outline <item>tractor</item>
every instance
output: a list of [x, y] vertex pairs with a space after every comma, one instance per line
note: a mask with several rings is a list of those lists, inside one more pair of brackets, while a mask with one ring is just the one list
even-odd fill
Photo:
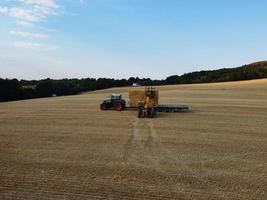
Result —
[[100, 105], [100, 109], [103, 110], [113, 110], [120, 111], [125, 109], [125, 104], [126, 106], [125, 100], [122, 99], [122, 95], [120, 94], [112, 94], [109, 99], [104, 100]]

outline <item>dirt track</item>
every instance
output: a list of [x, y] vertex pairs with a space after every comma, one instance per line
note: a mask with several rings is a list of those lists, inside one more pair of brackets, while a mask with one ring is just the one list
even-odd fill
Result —
[[74, 96], [49, 98], [3, 103], [0, 104], [0, 199], [133, 199], [266, 199], [267, 171], [267, 79], [263, 80], [227, 83], [171, 86], [160, 87], [160, 103], [184, 103], [190, 106], [191, 111], [187, 113], [160, 113], [156, 119], [138, 119], [135, 112], [129, 111], [118, 112], [110, 111], [102, 112], [97, 108], [101, 100], [113, 92], [122, 92], [126, 98], [128, 88], [117, 88]]

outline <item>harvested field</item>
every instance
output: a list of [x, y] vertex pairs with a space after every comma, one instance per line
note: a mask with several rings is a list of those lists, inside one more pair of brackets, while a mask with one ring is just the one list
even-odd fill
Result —
[[112, 111], [100, 111], [99, 103], [110, 94], [116, 92], [121, 92], [126, 99], [129, 88], [116, 88], [73, 96], [37, 99], [4, 103], [0, 103], [0, 199], [157, 199], [267, 199], [267, 83], [267, 79], [260, 80], [223, 83], [170, 86], [159, 87], [159, 103], [173, 103], [188, 104], [191, 112], [185, 113], [159, 113], [156, 119], [138, 119], [135, 112], [129, 111], [118, 112]]

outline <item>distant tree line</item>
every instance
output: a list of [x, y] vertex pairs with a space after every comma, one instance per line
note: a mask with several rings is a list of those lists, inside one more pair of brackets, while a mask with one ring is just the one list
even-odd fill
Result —
[[91, 91], [108, 88], [130, 86], [136, 83], [143, 86], [160, 85], [180, 84], [199, 83], [221, 82], [230, 81], [248, 80], [253, 79], [267, 78], [267, 61], [265, 62], [259, 62], [235, 68], [203, 71], [188, 73], [180, 76], [176, 75], [168, 77], [164, 80], [153, 80], [146, 78], [141, 79], [137, 77], [136, 78], [132, 77], [128, 79], [116, 79], [102, 78], [96, 79], [92, 78], [80, 79], [63, 79], [59, 80], [47, 79], [36, 81], [38, 80], [30, 80], [4, 79], [0, 79], [0, 102], [44, 97], [49, 97], [55, 95], [57, 96], [78, 94], [85, 91]]
[[266, 78], [267, 76], [267, 61], [263, 61], [265, 62], [259, 62], [250, 64], [235, 68], [225, 68], [217, 70], [212, 70], [195, 72], [187, 73], [181, 76], [176, 75], [168, 77], [164, 82], [164, 84], [177, 84], [198, 83], [202, 83], [223, 82], [231, 81], [250, 80], [255, 79]]
[[132, 77], [127, 80], [125, 79], [120, 79], [120, 80], [104, 78], [95, 79], [91, 78], [81, 79], [63, 79], [59, 80], [47, 79], [37, 81], [35, 80], [28, 81], [26, 80], [22, 80], [20, 81], [16, 79], [0, 79], [0, 102], [16, 100], [19, 100], [35, 98], [56, 96], [71, 95], [78, 94], [87, 91], [91, 91], [109, 88], [114, 87], [118, 87], [129, 86], [136, 82], [145, 85], [152, 85], [158, 82], [148, 79], [141, 79]]

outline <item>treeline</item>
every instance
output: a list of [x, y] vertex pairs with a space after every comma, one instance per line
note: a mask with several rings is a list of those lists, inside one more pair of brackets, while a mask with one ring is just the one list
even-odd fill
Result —
[[25, 80], [20, 81], [16, 79], [0, 79], [0, 102], [16, 100], [20, 100], [34, 98], [47, 97], [56, 96], [71, 95], [78, 94], [85, 91], [91, 91], [109, 88], [113, 87], [117, 87], [130, 86], [135, 83], [141, 83], [144, 85], [152, 85], [161, 82], [153, 81], [150, 79], [141, 79], [132, 77], [127, 80], [125, 79], [120, 79], [120, 80], [104, 78], [95, 79], [91, 78], [81, 79], [62, 79], [60, 80], [46, 79], [38, 81], [34, 80], [29, 81]]
[[176, 75], [168, 77], [163, 80], [153, 80], [146, 78], [141, 79], [132, 77], [128, 79], [119, 79], [121, 80], [114, 79], [102, 78], [96, 79], [92, 78], [80, 79], [60, 79], [62, 80], [45, 79], [39, 81], [35, 80], [27, 81], [29, 80], [5, 79], [0, 79], [0, 102], [34, 98], [55, 96], [70, 95], [78, 94], [85, 91], [91, 91], [115, 87], [130, 86], [134, 84], [145, 86], [152, 85], [186, 84], [193, 83], [202, 83], [217, 82], [234, 81], [256, 79], [263, 78], [267, 78], [267, 61], [263, 62], [259, 62], [235, 68], [203, 71], [188, 73], [180, 76]]
[[258, 62], [243, 66], [235, 68], [225, 68], [217, 70], [212, 70], [195, 72], [187, 73], [181, 76], [176, 75], [168, 77], [164, 82], [164, 84], [177, 84], [198, 83], [203, 83], [222, 82], [233, 81], [250, 80], [255, 79], [266, 78], [267, 76], [267, 61], [262, 61], [264, 62]]

